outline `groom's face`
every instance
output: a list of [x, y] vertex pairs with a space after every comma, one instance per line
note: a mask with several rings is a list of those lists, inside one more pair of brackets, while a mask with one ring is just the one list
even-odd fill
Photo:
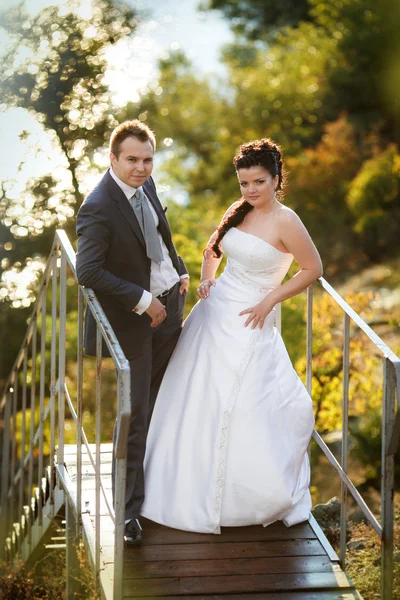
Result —
[[132, 187], [137, 188], [143, 184], [150, 176], [152, 172], [154, 151], [150, 141], [143, 142], [136, 138], [131, 136], [126, 138], [120, 145], [118, 158], [111, 152], [110, 161], [115, 175], [122, 181]]

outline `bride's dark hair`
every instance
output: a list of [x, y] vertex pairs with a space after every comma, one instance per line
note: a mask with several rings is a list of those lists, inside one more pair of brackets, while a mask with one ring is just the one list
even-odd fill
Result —
[[[238, 152], [233, 159], [233, 163], [237, 172], [240, 168], [249, 168], [253, 166], [261, 166], [267, 170], [272, 177], [278, 176], [278, 183], [276, 187], [277, 193], [282, 192], [285, 182], [285, 175], [282, 162], [280, 147], [271, 140], [267, 138], [262, 139], [249, 142], [241, 145]], [[219, 246], [222, 239], [229, 229], [238, 225], [242, 222], [244, 218], [253, 208], [243, 197], [239, 203], [217, 228], [217, 234], [205, 251], [211, 249], [216, 257], [220, 258], [221, 252]]]

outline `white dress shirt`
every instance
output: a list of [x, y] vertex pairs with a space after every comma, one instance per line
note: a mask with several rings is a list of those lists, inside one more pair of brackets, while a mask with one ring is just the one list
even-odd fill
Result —
[[[150, 291], [144, 290], [142, 295], [138, 303], [133, 309], [136, 313], [140, 315], [144, 313], [150, 305], [154, 296], [157, 296], [174, 286], [178, 281], [189, 277], [188, 273], [180, 277], [173, 265], [170, 255], [161, 234], [157, 229], [157, 231], [161, 246], [163, 256], [163, 260], [160, 265], [151, 260], [150, 287]], [[141, 189], [145, 193], [142, 187], [134, 188], [125, 183], [118, 178], [110, 166], [110, 175], [121, 189], [129, 201], [137, 189]], [[157, 228], [159, 223], [159, 218], [152, 204], [146, 196], [146, 200], [150, 207]]]

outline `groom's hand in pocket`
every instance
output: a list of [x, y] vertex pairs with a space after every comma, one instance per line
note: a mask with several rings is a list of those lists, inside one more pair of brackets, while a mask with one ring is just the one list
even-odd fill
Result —
[[156, 327], [162, 323], [165, 319], [167, 315], [164, 305], [154, 296], [152, 301], [146, 312], [152, 319], [151, 323], [151, 327]]
[[188, 292], [189, 286], [189, 277], [186, 277], [181, 279], [179, 291], [179, 292], [181, 296], [184, 292]]

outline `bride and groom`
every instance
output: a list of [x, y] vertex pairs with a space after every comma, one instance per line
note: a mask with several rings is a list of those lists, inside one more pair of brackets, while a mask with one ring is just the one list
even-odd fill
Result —
[[[311, 507], [309, 458], [306, 451], [315, 425], [311, 399], [294, 370], [281, 337], [274, 325], [276, 304], [304, 290], [323, 273], [319, 254], [299, 217], [277, 200], [285, 182], [280, 148], [267, 138], [242, 145], [233, 160], [242, 197], [227, 210], [204, 252], [200, 285], [197, 290], [199, 299], [182, 326], [185, 298], [189, 283], [188, 273], [172, 242], [171, 232], [151, 175], [156, 142], [153, 132], [138, 120], [120, 124], [110, 136], [110, 168], [80, 208], [77, 218], [78, 249], [77, 264], [78, 283], [94, 289], [131, 366], [131, 424], [128, 438], [125, 542], [134, 544], [142, 539], [141, 516], [176, 529], [219, 534], [221, 526], [267, 525], [281, 519], [287, 527], [308, 519]], [[88, 354], [95, 354], [96, 326], [89, 311], [85, 323], [85, 349]], [[294, 258], [300, 266], [298, 274], [281, 284]], [[224, 253], [228, 259], [222, 275], [214, 279]]]

